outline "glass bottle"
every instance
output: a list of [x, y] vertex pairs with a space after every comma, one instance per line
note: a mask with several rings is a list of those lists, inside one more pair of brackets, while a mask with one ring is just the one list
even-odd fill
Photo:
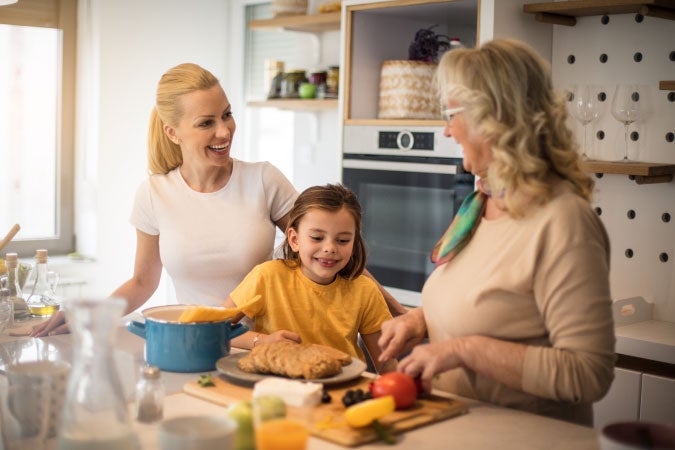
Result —
[[10, 295], [13, 305], [13, 319], [12, 324], [16, 321], [28, 318], [29, 314], [29, 310], [23, 295], [19, 280], [20, 280], [20, 269], [17, 253], [7, 253], [6, 256], [7, 278], [5, 287], [9, 289]]
[[164, 388], [160, 377], [161, 373], [159, 368], [155, 366], [144, 366], [141, 370], [140, 378], [136, 387], [136, 417], [139, 422], [148, 423], [152, 423], [162, 419], [163, 415]]
[[2, 334], [5, 328], [11, 326], [13, 319], [13, 303], [11, 299], [9, 289], [4, 287], [0, 287], [0, 334]]
[[103, 300], [81, 299], [67, 299], [63, 302], [65, 314], [73, 334], [75, 346], [73, 363], [65, 400], [61, 425], [57, 440], [57, 449], [64, 450], [96, 449], [101, 450], [140, 450], [140, 442], [132, 427], [122, 387], [114, 359], [114, 341], [118, 322], [127, 304], [123, 299], [113, 298]]
[[55, 291], [60, 277], [54, 272], [48, 270], [48, 251], [45, 249], [37, 249], [35, 257], [35, 266], [30, 275], [28, 281], [24, 290], [27, 295], [26, 300], [30, 313], [34, 317], [49, 317], [58, 311], [60, 302]]

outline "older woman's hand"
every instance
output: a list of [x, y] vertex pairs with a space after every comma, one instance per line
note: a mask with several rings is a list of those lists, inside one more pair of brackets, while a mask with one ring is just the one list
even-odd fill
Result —
[[58, 311], [46, 321], [33, 327], [29, 335], [33, 337], [42, 337], [52, 335], [68, 333], [69, 329], [66, 323], [63, 311]]
[[396, 357], [410, 350], [417, 344], [421, 343], [426, 336], [426, 325], [422, 308], [417, 308], [408, 312], [393, 319], [386, 321], [382, 324], [381, 336], [378, 341], [378, 345], [383, 350], [378, 359], [383, 362]]
[[462, 361], [458, 355], [458, 347], [459, 342], [456, 338], [451, 340], [416, 346], [411, 353], [400, 361], [398, 366], [398, 370], [414, 378], [420, 378], [423, 387], [426, 392], [430, 392], [432, 387], [432, 382], [435, 375], [462, 366]]

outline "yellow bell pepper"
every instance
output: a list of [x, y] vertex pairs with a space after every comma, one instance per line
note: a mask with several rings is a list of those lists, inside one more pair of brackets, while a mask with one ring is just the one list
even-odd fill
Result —
[[395, 410], [395, 401], [393, 396], [388, 395], [383, 397], [368, 400], [361, 402], [349, 407], [345, 412], [345, 418], [348, 424], [353, 427], [362, 427], [370, 425], [376, 420], [389, 414]]

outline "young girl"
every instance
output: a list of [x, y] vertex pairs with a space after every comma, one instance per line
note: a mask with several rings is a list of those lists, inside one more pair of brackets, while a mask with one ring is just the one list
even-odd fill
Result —
[[379, 362], [380, 349], [377, 344], [382, 323], [392, 317], [381, 293], [374, 282], [362, 274], [366, 264], [365, 246], [361, 234], [361, 208], [355, 194], [341, 185], [312, 186], [299, 195], [290, 213], [283, 249], [284, 259], [269, 261], [256, 266], [244, 279], [223, 304], [227, 307], [239, 307], [246, 316], [254, 320], [253, 330], [233, 340], [232, 345], [249, 349], [262, 342], [287, 341], [323, 344], [340, 350], [365, 361], [365, 356], [358, 343], [359, 333], [378, 373], [395, 369], [395, 360]]

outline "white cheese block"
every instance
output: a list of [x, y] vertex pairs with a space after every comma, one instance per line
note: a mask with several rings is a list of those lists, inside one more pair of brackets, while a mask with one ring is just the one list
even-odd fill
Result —
[[254, 399], [264, 396], [276, 396], [282, 398], [287, 405], [296, 407], [317, 406], [321, 401], [323, 388], [323, 384], [273, 377], [269, 377], [256, 382], [254, 386], [252, 395]]

